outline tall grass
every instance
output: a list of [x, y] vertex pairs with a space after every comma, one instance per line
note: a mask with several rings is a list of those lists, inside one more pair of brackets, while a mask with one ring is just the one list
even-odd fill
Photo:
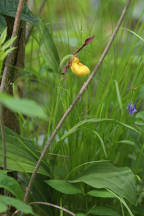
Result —
[[[98, 161], [109, 161], [117, 167], [127, 167], [131, 168], [135, 175], [143, 179], [143, 167], [142, 162], [144, 154], [143, 141], [143, 121], [139, 121], [136, 114], [130, 115], [126, 108], [129, 103], [136, 103], [136, 108], [138, 112], [143, 111], [143, 99], [144, 95], [143, 88], [143, 41], [134, 34], [132, 34], [126, 29], [130, 29], [138, 35], [143, 37], [143, 22], [138, 21], [136, 25], [133, 27], [134, 20], [133, 15], [133, 4], [117, 37], [102, 66], [84, 95], [69, 116], [58, 133], [55, 140], [49, 149], [46, 160], [50, 169], [50, 178], [57, 179], [68, 179], [76, 176], [90, 163], [94, 164]], [[88, 36], [95, 35], [94, 41], [82, 50], [79, 55], [80, 61], [89, 67], [92, 71], [100, 56], [112, 32], [118, 17], [124, 4], [119, 0], [119, 5], [114, 1], [100, 1], [99, 8], [92, 8], [89, 1], [81, 1], [73, 2], [62, 0], [57, 5], [57, 1], [47, 2], [48, 15], [44, 13], [45, 19], [38, 30], [33, 35], [27, 45], [26, 67], [22, 75], [25, 79], [24, 96], [35, 99], [44, 106], [48, 116], [47, 122], [38, 121], [20, 118], [22, 136], [30, 137], [39, 145], [40, 138], [42, 137], [41, 148], [45, 145], [49, 137], [60, 119], [77, 94], [80, 88], [87, 78], [76, 77], [69, 69], [66, 75], [66, 79], [63, 79], [58, 67], [61, 59], [66, 55], [73, 53], [83, 42]], [[114, 199], [96, 198], [78, 195], [74, 198], [70, 196], [63, 195], [49, 188], [49, 194], [45, 193], [45, 187], [43, 181], [45, 177], [39, 176], [34, 184], [38, 185], [38, 178], [41, 185], [41, 191], [34, 192], [34, 196], [46, 201], [51, 197], [51, 201], [77, 212], [87, 212], [94, 206], [101, 206], [110, 207], [120, 212], [120, 215], [132, 215], [132, 213], [125, 211], [118, 201]], [[139, 188], [143, 187], [142, 183], [138, 181], [138, 198], [137, 203], [140, 209], [138, 210], [129, 204], [132, 210], [136, 215], [140, 216], [143, 195]], [[87, 192], [90, 186], [85, 186], [81, 183], [80, 187]], [[51, 214], [59, 215], [57, 211]], [[46, 212], [40, 208], [45, 216]], [[65, 215], [61, 211], [61, 215]], [[91, 213], [87, 215], [95, 215]]]

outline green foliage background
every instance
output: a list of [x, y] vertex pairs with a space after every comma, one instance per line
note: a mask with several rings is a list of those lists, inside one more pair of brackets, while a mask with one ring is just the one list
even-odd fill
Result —
[[[70, 210], [77, 215], [108, 215], [113, 216], [120, 215], [143, 216], [143, 180], [144, 136], [143, 132], [144, 122], [144, 107], [143, 103], [144, 93], [143, 49], [144, 43], [143, 27], [144, 27], [141, 1], [132, 1], [131, 6], [116, 38], [103, 64], [85, 93], [64, 123], [51, 146], [40, 168], [32, 189], [30, 201], [40, 201], [52, 203]], [[26, 186], [32, 171], [49, 137], [66, 110], [70, 105], [87, 78], [77, 77], [69, 69], [64, 80], [59, 69], [59, 65], [63, 57], [74, 52], [90, 36], [95, 35], [93, 42], [85, 47], [78, 55], [81, 62], [93, 70], [111, 35], [126, 1], [102, 0], [97, 5], [95, 1], [86, 1], [55, 0], [47, 1], [38, 26], [34, 30], [26, 46], [25, 70], [20, 70], [20, 77], [15, 83], [15, 88], [21, 86], [25, 100], [10, 98], [6, 95], [0, 95], [0, 102], [17, 113], [20, 124], [20, 136], [6, 128], [8, 169], [18, 171], [20, 176], [20, 182]], [[66, 215], [63, 210], [58, 210], [54, 208], [41, 205], [36, 205], [34, 209], [37, 215]], [[131, 103], [136, 103], [137, 113], [130, 115], [126, 107]], [[35, 1], [34, 12], [38, 10], [41, 1]], [[2, 150], [0, 154], [2, 159]]]

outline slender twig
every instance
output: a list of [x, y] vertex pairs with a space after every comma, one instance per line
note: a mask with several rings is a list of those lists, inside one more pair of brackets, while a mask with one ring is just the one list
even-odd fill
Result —
[[55, 208], [62, 210], [70, 215], [75, 216], [75, 213], [74, 213], [67, 209], [57, 205], [51, 203], [45, 202], [33, 202], [29, 203], [30, 205], [37, 204], [45, 205], [54, 207]]
[[[67, 209], [57, 205], [51, 203], [45, 202], [40, 202], [42, 201], [38, 202], [40, 201], [36, 202], [32, 202], [28, 204], [33, 205], [37, 204], [35, 205], [39, 204], [38, 205], [40, 204], [41, 205], [45, 205], [49, 206], [62, 210], [70, 215], [75, 216], [75, 213], [74, 213]], [[20, 210], [17, 210], [11, 215], [14, 216], [18, 213], [19, 213]]]
[[[30, 28], [26, 37], [25, 43], [27, 44], [28, 41], [31, 34], [33, 30], [34, 26], [32, 25]], [[38, 12], [38, 17], [40, 15], [45, 5], [46, 1], [47, 0], [43, 0]]]
[[[14, 53], [15, 52], [11, 52], [8, 56], [6, 60], [4, 69], [1, 82], [0, 88], [0, 92], [3, 92], [4, 90], [7, 85], [7, 79], [10, 72], [10, 64], [11, 64]], [[1, 131], [2, 139], [3, 155], [3, 169], [6, 170], [6, 147], [5, 134], [4, 130], [3, 115], [3, 108], [1, 104], [0, 107], [0, 121]], [[13, 37], [17, 36], [20, 20], [20, 16], [24, 2], [26, 0], [20, 0], [18, 6], [16, 14], [15, 22], [14, 23], [12, 35], [11, 37]], [[11, 48], [15, 46], [15, 41], [11, 46]]]
[[124, 9], [123, 10], [121, 15], [115, 28], [113, 33], [100, 58], [98, 63], [95, 67], [93, 71], [87, 80], [83, 85], [78, 94], [75, 98], [71, 105], [69, 107], [66, 111], [61, 119], [57, 125], [50, 138], [49, 139], [48, 143], [45, 146], [37, 163], [35, 167], [31, 177], [27, 188], [26, 189], [25, 198], [24, 196], [24, 201], [27, 202], [32, 185], [33, 182], [35, 178], [37, 172], [43, 159], [46, 154], [48, 149], [55, 137], [58, 131], [61, 127], [64, 121], [68, 116], [72, 110], [73, 108], [86, 90], [89, 84], [92, 80], [94, 76], [95, 75], [102, 64], [104, 59], [108, 52], [110, 48], [112, 43], [114, 40], [119, 29], [121, 25], [125, 15], [131, 2], [131, 0], [128, 0], [128, 1]]

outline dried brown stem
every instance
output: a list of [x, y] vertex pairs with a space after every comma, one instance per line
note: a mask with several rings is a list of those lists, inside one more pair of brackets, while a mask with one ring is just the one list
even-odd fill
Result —
[[[12, 60], [14, 52], [11, 52], [8, 56], [6, 60], [6, 61], [2, 77], [0, 88], [0, 92], [3, 92], [5, 88], [7, 85], [7, 79], [9, 75], [10, 69], [10, 67]], [[4, 130], [3, 115], [3, 109], [1, 104], [0, 107], [1, 105], [0, 115], [1, 113], [0, 120], [1, 131], [2, 139], [3, 155], [3, 168], [5, 171], [6, 167], [6, 147], [5, 134]], [[23, 5], [25, 0], [19, 0], [18, 8], [17, 9], [16, 16], [13, 28], [12, 36], [10, 37], [14, 37], [17, 36], [18, 30], [19, 29], [20, 17]], [[11, 48], [15, 46], [15, 41], [11, 46]]]
[[[75, 216], [75, 213], [74, 213], [67, 209], [57, 205], [51, 203], [45, 202], [41, 202], [37, 201], [39, 202], [32, 202], [28, 204], [33, 205], [45, 205], [49, 206], [62, 210], [70, 215]], [[19, 210], [17, 210], [11, 215], [14, 216], [19, 213]]]
[[74, 213], [67, 209], [57, 205], [51, 203], [45, 202], [32, 202], [28, 204], [31, 204], [29, 205], [38, 204], [45, 205], [49, 206], [62, 210], [70, 215], [75, 216], [75, 213]]
[[131, 2], [131, 0], [128, 0], [128, 1], [124, 9], [123, 10], [121, 15], [118, 21], [113, 33], [100, 58], [98, 63], [95, 67], [93, 71], [87, 80], [83, 85], [79, 92], [75, 98], [73, 102], [66, 111], [61, 119], [57, 125], [50, 138], [49, 139], [48, 143], [45, 146], [37, 163], [35, 167], [31, 177], [27, 188], [26, 189], [25, 198], [24, 196], [24, 201], [27, 202], [31, 188], [37, 172], [43, 159], [45, 156], [49, 147], [54, 139], [58, 131], [61, 127], [64, 121], [68, 116], [72, 110], [73, 108], [86, 90], [88, 86], [92, 80], [94, 76], [95, 75], [102, 64], [104, 59], [108, 52], [111, 46], [121, 25], [125, 15]]
[[[7, 83], [7, 79], [10, 71], [10, 67], [12, 60], [12, 59], [14, 52], [11, 52], [8, 56], [6, 60], [5, 67], [3, 73], [2, 80], [1, 82], [0, 91], [4, 91], [5, 87], [6, 89]], [[18, 31], [20, 22], [20, 17], [23, 5], [25, 0], [19, 0], [18, 8], [17, 9], [16, 16], [13, 29], [12, 36], [10, 37], [14, 37], [17, 36]], [[15, 45], [16, 40], [15, 42], [14, 40], [14, 42], [11, 46], [12, 49]]]

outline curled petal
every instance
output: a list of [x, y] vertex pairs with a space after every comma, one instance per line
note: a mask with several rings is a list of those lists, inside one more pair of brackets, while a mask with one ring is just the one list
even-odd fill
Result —
[[83, 49], [87, 44], [91, 43], [94, 38], [94, 36], [90, 36], [92, 37], [87, 38], [80, 48], [79, 48], [73, 53], [74, 55], [80, 52], [82, 48]]
[[87, 45], [87, 44], [91, 43], [94, 38], [94, 36], [92, 36], [90, 37], [85, 40], [85, 44]]

